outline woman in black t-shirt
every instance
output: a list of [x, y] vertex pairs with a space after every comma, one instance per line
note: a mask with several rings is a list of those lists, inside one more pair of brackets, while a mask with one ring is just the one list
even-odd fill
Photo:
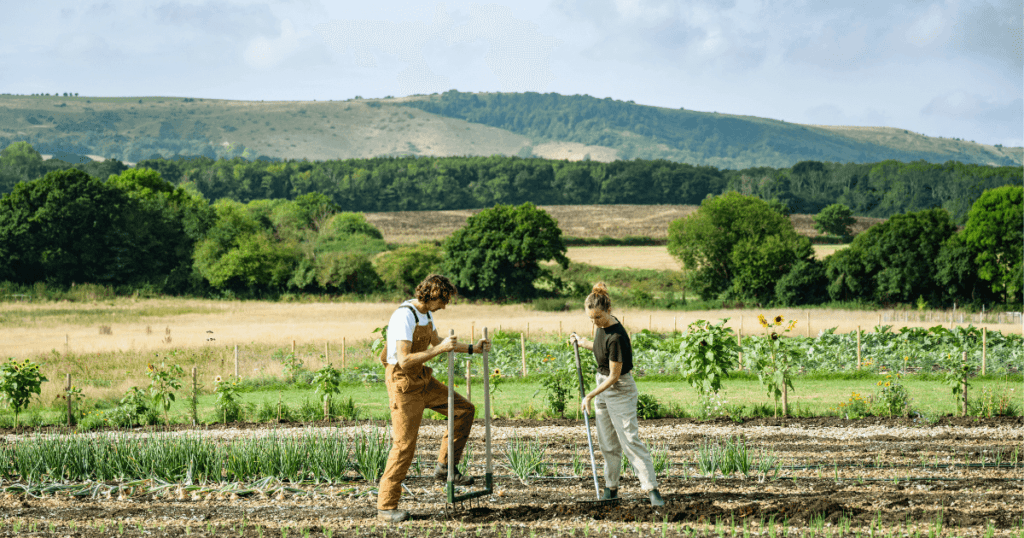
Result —
[[592, 292], [585, 301], [585, 311], [596, 327], [594, 342], [574, 334], [570, 336], [570, 343], [576, 342], [579, 346], [594, 352], [598, 368], [596, 379], [597, 387], [583, 398], [582, 409], [587, 413], [591, 399], [596, 403], [596, 419], [599, 443], [605, 460], [604, 475], [606, 484], [602, 498], [609, 499], [617, 497], [623, 451], [635, 470], [642, 489], [649, 494], [652, 506], [663, 506], [665, 502], [657, 489], [657, 481], [650, 452], [638, 436], [637, 406], [638, 392], [631, 373], [633, 362], [629, 334], [617, 319], [611, 315], [611, 303], [607, 288], [601, 281], [594, 286]]

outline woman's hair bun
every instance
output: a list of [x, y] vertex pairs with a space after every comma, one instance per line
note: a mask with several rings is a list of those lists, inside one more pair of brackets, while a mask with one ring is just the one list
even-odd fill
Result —
[[592, 289], [592, 293], [596, 295], [600, 295], [609, 296], [609, 292], [607, 287], [604, 282], [599, 282], [594, 285]]

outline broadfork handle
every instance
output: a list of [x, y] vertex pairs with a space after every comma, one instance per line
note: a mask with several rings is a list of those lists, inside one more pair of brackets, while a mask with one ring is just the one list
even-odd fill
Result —
[[[595, 458], [591, 433], [589, 423], [589, 415], [588, 411], [585, 407], [583, 411], [587, 436], [589, 453], [591, 462], [592, 474], [594, 482], [595, 492], [597, 500], [601, 498], [597, 475]], [[581, 359], [580, 359], [578, 342], [574, 340], [573, 344], [579, 384], [581, 403], [585, 396], [585, 390], [583, 380]]]

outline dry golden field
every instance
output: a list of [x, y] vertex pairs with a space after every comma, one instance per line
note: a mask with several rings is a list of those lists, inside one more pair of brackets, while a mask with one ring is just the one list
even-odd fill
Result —
[[[666, 246], [584, 246], [580, 247], [568, 247], [567, 256], [572, 262], [617, 269], [631, 268], [636, 269], [671, 270], [677, 271], [682, 269], [681, 265], [678, 260], [669, 254]], [[820, 260], [849, 245], [814, 245], [815, 257]]]
[[[564, 236], [585, 238], [643, 236], [658, 239], [666, 239], [669, 224], [674, 220], [687, 216], [699, 207], [694, 205], [604, 205], [600, 206], [539, 206], [556, 220]], [[365, 213], [367, 220], [382, 232], [386, 241], [393, 243], [411, 243], [423, 240], [441, 240], [465, 225], [467, 218], [481, 210], [451, 210], [447, 211], [421, 211]], [[798, 233], [812, 237], [820, 235], [813, 229], [813, 215], [796, 214], [789, 217]], [[885, 220], [877, 218], [856, 217], [857, 223], [852, 227], [855, 234]]]
[[[395, 307], [389, 303], [289, 303], [167, 299], [134, 301], [126, 300], [88, 305], [0, 303], [0, 311], [7, 320], [0, 328], [0, 356], [25, 358], [54, 351], [64, 352], [66, 337], [68, 349], [77, 353], [123, 350], [149, 350], [155, 352], [173, 348], [221, 347], [254, 343], [289, 346], [293, 340], [302, 345], [328, 342], [339, 346], [344, 337], [350, 343], [372, 340], [374, 328], [384, 325]], [[683, 328], [693, 320], [731, 318], [730, 325], [750, 335], [757, 329], [756, 315], [781, 315], [799, 320], [798, 331], [805, 332], [809, 313], [812, 334], [827, 327], [838, 327], [840, 332], [854, 331], [857, 326], [872, 327], [879, 321], [877, 312], [831, 310], [765, 309], [685, 311], [642, 310], [628, 308], [615, 311], [631, 331], [648, 328], [663, 331]], [[572, 331], [589, 332], [590, 325], [581, 308], [580, 312], [538, 312], [524, 305], [493, 305], [458, 303], [437, 314], [438, 329], [445, 334], [450, 328], [466, 338], [474, 328], [478, 337], [482, 327], [527, 330], [533, 335]], [[71, 315], [61, 317], [40, 315], [48, 311], [71, 308], [116, 313], [101, 324], [110, 327], [110, 334], [101, 334], [96, 317]], [[143, 309], [167, 303], [192, 307], [194, 311], [186, 314], [142, 316], [135, 314]], [[934, 322], [898, 322], [897, 326], [932, 326]], [[1020, 332], [1020, 326], [992, 325], [1000, 330]], [[170, 342], [165, 342], [169, 328]]]

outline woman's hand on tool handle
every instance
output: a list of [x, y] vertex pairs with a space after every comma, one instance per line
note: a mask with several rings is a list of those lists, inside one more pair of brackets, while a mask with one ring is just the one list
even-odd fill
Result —
[[588, 394], [583, 398], [581, 406], [581, 412], [588, 414], [592, 414], [590, 411], [590, 403], [593, 398], [594, 397]]
[[571, 346], [574, 342], [578, 343], [579, 347], [593, 351], [593, 345], [590, 341], [583, 337], [576, 334], [577, 333], [572, 333], [569, 338], [569, 343]]

